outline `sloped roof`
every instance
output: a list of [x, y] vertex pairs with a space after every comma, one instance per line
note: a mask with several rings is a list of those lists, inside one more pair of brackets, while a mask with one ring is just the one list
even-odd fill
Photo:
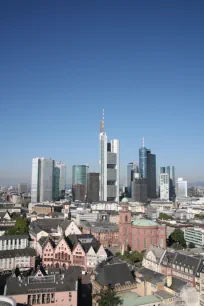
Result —
[[55, 247], [55, 243], [53, 239], [51, 237], [47, 236], [45, 237], [41, 237], [38, 241], [38, 243], [42, 246], [40, 247], [44, 247], [47, 243], [49, 241], [54, 249]]
[[159, 259], [160, 260], [163, 255], [165, 251], [164, 249], [154, 245], [152, 245], [146, 252], [145, 257], [151, 250], [155, 256], [158, 262]]
[[68, 220], [67, 218], [60, 224], [59, 225], [62, 229], [64, 232], [67, 228], [71, 223], [72, 222], [74, 222], [72, 220]]
[[71, 250], [73, 250], [76, 246], [79, 243], [82, 247], [86, 254], [88, 252], [91, 247], [93, 247], [94, 251], [97, 252], [101, 245], [100, 243], [93, 235], [89, 234], [81, 234], [79, 235], [69, 235], [66, 239], [67, 242], [70, 247]]
[[195, 275], [199, 267], [201, 260], [202, 259], [191, 256], [183, 255], [185, 254], [176, 253], [176, 256], [174, 257], [173, 264], [181, 266], [185, 268], [191, 269], [193, 271], [193, 275]]
[[96, 275], [96, 281], [103, 286], [108, 285], [110, 285], [115, 286], [116, 284], [125, 285], [126, 282], [134, 283], [134, 278], [129, 269], [127, 263], [125, 263], [121, 261], [112, 261], [112, 264], [109, 260], [108, 262], [104, 262], [100, 264], [97, 266], [95, 271]]

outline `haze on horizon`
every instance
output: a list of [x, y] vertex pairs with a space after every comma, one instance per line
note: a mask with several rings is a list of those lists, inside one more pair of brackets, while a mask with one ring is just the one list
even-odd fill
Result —
[[204, 127], [203, 123], [204, 99], [204, 22], [203, 17], [204, 1], [164, 1], [160, 0], [134, 1], [79, 1], [72, 3], [68, 1], [23, 1], [1, 1], [0, 6], [0, 37], [1, 41], [0, 64], [1, 148], [0, 159], [0, 185], [15, 184], [19, 182], [30, 182], [31, 174], [31, 161], [33, 157], [40, 156], [50, 157], [56, 160], [64, 160], [67, 165], [67, 183], [71, 183], [71, 165], [88, 163], [91, 171], [98, 171], [99, 149], [99, 125], [103, 107], [105, 111], [105, 130], [109, 139], [120, 139], [121, 183], [125, 183], [126, 163], [139, 160], [138, 151], [142, 143], [142, 137], [145, 136], [145, 144], [157, 157], [157, 169], [161, 166], [174, 165], [176, 169], [176, 177], [183, 177], [192, 183], [204, 181], [203, 142]]

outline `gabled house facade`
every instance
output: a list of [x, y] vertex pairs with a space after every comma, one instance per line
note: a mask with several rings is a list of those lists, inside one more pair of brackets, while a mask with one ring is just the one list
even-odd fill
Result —
[[143, 267], [144, 267], [151, 270], [155, 272], [161, 273], [161, 263], [164, 256], [165, 256], [166, 250], [161, 248], [157, 246], [151, 246], [145, 253], [142, 263]]
[[91, 270], [95, 268], [98, 263], [102, 261], [107, 259], [107, 254], [103, 246], [90, 234], [82, 234], [80, 235], [71, 235], [67, 237], [62, 237], [55, 246], [50, 239], [47, 240], [42, 249], [42, 262], [44, 266], [48, 268], [51, 267], [62, 267], [67, 268], [70, 266], [79, 266], [86, 270]]

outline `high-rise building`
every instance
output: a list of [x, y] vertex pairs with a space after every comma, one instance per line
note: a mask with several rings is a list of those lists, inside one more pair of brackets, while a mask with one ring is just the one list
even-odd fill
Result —
[[153, 199], [157, 197], [156, 190], [156, 155], [151, 153], [151, 150], [147, 150], [147, 179], [148, 193], [148, 197], [151, 199]]
[[98, 202], [99, 200], [99, 173], [88, 173], [87, 186], [87, 201], [91, 203], [94, 202]]
[[119, 148], [119, 140], [113, 139], [109, 144], [107, 141], [107, 136], [104, 130], [104, 110], [103, 112], [103, 118], [100, 124], [100, 159], [99, 163], [100, 167], [99, 182], [100, 185], [99, 196], [100, 201], [114, 201], [119, 202], [119, 179], [120, 171]]
[[127, 193], [127, 197], [130, 198], [131, 198], [131, 190], [132, 178], [133, 162], [129, 163], [128, 162], [127, 169], [127, 175], [126, 179]]
[[57, 188], [58, 190], [58, 199], [62, 199], [63, 199], [65, 195], [66, 177], [66, 164], [62, 161], [59, 161], [55, 162], [55, 169], [54, 173], [56, 177], [55, 178], [55, 187], [54, 185], [55, 191], [54, 189], [55, 195], [55, 199], [57, 199], [56, 197], [57, 195]]
[[151, 153], [151, 150], [147, 149], [144, 145], [144, 137], [143, 139], [143, 143], [142, 148], [139, 149], [139, 163], [140, 177], [146, 179], [147, 179], [147, 184], [148, 198], [152, 199], [155, 198], [156, 198], [156, 155]]
[[52, 201], [53, 197], [53, 178], [54, 162], [55, 161], [50, 158], [34, 158], [32, 161], [32, 174], [31, 195], [31, 201], [32, 203], [48, 201]]
[[73, 199], [76, 200], [84, 201], [86, 196], [87, 188], [87, 182], [88, 166], [86, 165], [75, 165], [73, 166], [72, 167], [72, 183]]
[[55, 162], [55, 167], [59, 168], [60, 172], [59, 181], [59, 189], [60, 191], [65, 190], [66, 182], [66, 164], [62, 161], [59, 161]]
[[147, 179], [141, 178], [135, 178], [132, 182], [132, 189], [131, 187], [132, 193], [132, 200], [137, 202], [146, 203], [147, 203], [148, 198], [147, 193]]
[[170, 200], [176, 199], [175, 198], [175, 167], [173, 166], [169, 166], [165, 167], [160, 167], [160, 174], [165, 173], [167, 173], [169, 176], [169, 196]]
[[54, 166], [53, 171], [53, 192], [51, 193], [53, 193], [52, 197], [53, 195], [53, 200], [57, 201], [60, 200], [60, 192], [59, 188], [60, 176], [60, 170], [59, 168]]
[[130, 162], [132, 163], [128, 163], [127, 168], [126, 187], [127, 185], [127, 196], [128, 198], [132, 198], [132, 194], [131, 190], [132, 186], [132, 183], [135, 178], [139, 178], [139, 169], [138, 165], [134, 162]]
[[161, 173], [160, 176], [160, 199], [169, 201], [170, 188], [170, 185], [169, 174], [167, 173]]
[[187, 181], [184, 181], [183, 178], [178, 178], [176, 182], [176, 197], [179, 198], [184, 198], [188, 196], [187, 193]]
[[28, 191], [28, 184], [24, 183], [20, 183], [19, 185], [18, 183], [18, 193], [21, 193], [19, 194], [23, 193], [27, 193]]

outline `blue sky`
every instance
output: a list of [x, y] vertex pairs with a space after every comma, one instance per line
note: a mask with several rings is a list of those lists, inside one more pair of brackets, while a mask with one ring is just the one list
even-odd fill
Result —
[[76, 164], [89, 163], [91, 171], [98, 171], [99, 149], [99, 124], [103, 107], [105, 111], [105, 129], [109, 138], [119, 138], [121, 148], [121, 179], [125, 177], [125, 165], [132, 160], [138, 161], [138, 151], [144, 135], [146, 144], [157, 156], [157, 166], [176, 165], [176, 176], [183, 176], [192, 182], [204, 179], [203, 143], [204, 125], [203, 121], [204, 111], [204, 1], [177, 0], [165, 1], [161, 0], [127, 1], [114, 0], [92, 1], [44, 1], [40, 0], [22, 1], [0, 1], [0, 106], [1, 119], [0, 184], [30, 181], [31, 171], [31, 159], [37, 156], [63, 160], [68, 164], [68, 183], [71, 177], [71, 165]]

